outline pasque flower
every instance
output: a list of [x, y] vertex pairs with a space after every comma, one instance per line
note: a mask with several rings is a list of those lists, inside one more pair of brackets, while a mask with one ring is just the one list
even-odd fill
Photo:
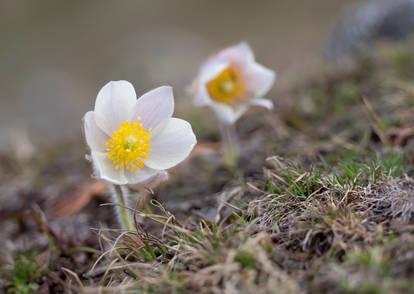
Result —
[[257, 63], [253, 53], [248, 44], [243, 42], [235, 46], [223, 50], [211, 57], [203, 64], [193, 85], [193, 89], [195, 97], [195, 104], [199, 106], [209, 106], [214, 110], [221, 121], [228, 124], [232, 124], [252, 106], [261, 106], [269, 109], [273, 109], [273, 104], [270, 100], [262, 98], [271, 88], [274, 82], [276, 76], [275, 72]]
[[148, 184], [153, 179], [165, 177], [165, 170], [175, 166], [186, 158], [196, 144], [196, 138], [189, 123], [181, 119], [171, 117], [174, 110], [174, 100], [172, 88], [168, 86], [163, 86], [148, 92], [137, 100], [136, 94], [133, 85], [126, 81], [112, 81], [105, 85], [99, 92], [96, 99], [94, 111], [86, 112], [83, 123], [86, 142], [90, 150], [95, 172], [98, 177], [117, 185], [135, 184]]

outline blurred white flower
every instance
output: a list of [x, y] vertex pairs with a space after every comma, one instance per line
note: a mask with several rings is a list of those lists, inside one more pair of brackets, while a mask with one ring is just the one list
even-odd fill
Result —
[[175, 166], [186, 158], [196, 144], [196, 138], [189, 123], [177, 118], [172, 118], [174, 107], [174, 100], [172, 88], [168, 86], [163, 86], [148, 92], [137, 100], [134, 88], [128, 81], [111, 81], [98, 92], [94, 111], [87, 112], [83, 121], [84, 133], [87, 145], [90, 149], [95, 172], [98, 177], [118, 185], [131, 184], [148, 184], [153, 179], [166, 178], [165, 170]]
[[195, 96], [195, 104], [198, 106], [210, 106], [216, 113], [219, 119], [225, 123], [232, 124], [252, 106], [261, 106], [270, 109], [274, 108], [272, 101], [262, 98], [271, 88], [275, 80], [276, 76], [275, 72], [257, 63], [253, 53], [248, 44], [243, 42], [235, 46], [225, 49], [208, 59], [202, 66], [192, 88], [193, 93]]

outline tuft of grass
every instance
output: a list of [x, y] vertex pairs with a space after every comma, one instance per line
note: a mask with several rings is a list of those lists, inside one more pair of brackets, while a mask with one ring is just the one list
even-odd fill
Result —
[[[392, 217], [400, 222], [399, 229], [383, 221], [392, 218], [389, 210], [372, 209], [385, 200], [372, 196], [394, 185], [395, 180], [404, 181], [401, 175], [403, 167], [400, 155], [380, 154], [362, 157], [353, 153], [338, 161], [336, 166], [330, 167], [324, 162], [307, 168], [280, 157], [269, 158], [268, 162], [272, 167], [266, 170], [262, 179], [247, 186], [242, 194], [234, 198], [227, 197], [224, 205], [231, 209], [229, 214], [218, 210], [218, 222], [212, 222], [192, 218], [183, 224], [154, 199], [151, 203], [155, 212], [134, 211], [135, 215], [143, 220], [143, 224], [136, 224], [135, 231], [100, 231], [104, 252], [86, 276], [93, 283], [74, 286], [72, 290], [96, 293], [104, 289], [109, 292], [134, 291], [141, 293], [205, 293], [233, 291], [252, 293], [271, 293], [276, 289], [282, 293], [300, 293], [310, 289], [321, 292], [328, 276], [338, 293], [386, 293], [390, 290], [411, 289], [407, 278], [395, 279], [396, 257], [404, 255], [411, 247], [403, 249], [399, 230], [412, 222], [397, 214]], [[335, 269], [326, 276], [327, 265], [332, 265]], [[356, 278], [364, 276], [364, 280], [354, 280]], [[153, 233], [148, 232], [147, 227], [151, 227]], [[411, 259], [402, 266], [407, 267]]]
[[13, 264], [9, 265], [3, 267], [2, 272], [8, 285], [8, 294], [27, 294], [32, 293], [37, 290], [39, 286], [38, 282], [42, 274], [42, 269], [39, 265], [35, 258], [36, 254], [32, 251], [25, 251], [27, 252], [18, 253], [14, 258]]
[[349, 189], [370, 184], [374, 185], [390, 177], [401, 177], [406, 171], [403, 165], [404, 153], [386, 154], [361, 154], [353, 152], [348, 152], [341, 161], [336, 158], [337, 166], [333, 168], [326, 162], [314, 165], [307, 171], [302, 167], [289, 160], [277, 157], [273, 157], [270, 159], [275, 166], [277, 173], [272, 173], [270, 177], [274, 180], [268, 180], [267, 185], [270, 194], [281, 194], [287, 197], [294, 197], [297, 201], [305, 200], [314, 193], [323, 189], [326, 185], [326, 178], [331, 187], [341, 196]]
[[338, 284], [341, 289], [346, 293], [411, 293], [414, 289], [414, 282], [404, 277], [394, 278], [392, 271], [393, 266], [392, 261], [392, 256], [395, 252], [393, 251], [397, 248], [396, 244], [387, 243], [381, 246], [375, 246], [371, 248], [365, 249], [358, 248], [350, 253], [344, 258], [345, 262], [340, 266], [338, 265], [332, 266], [337, 279], [340, 280]]

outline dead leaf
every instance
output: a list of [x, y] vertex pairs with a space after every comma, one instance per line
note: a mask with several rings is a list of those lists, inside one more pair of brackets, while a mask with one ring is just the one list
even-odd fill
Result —
[[414, 127], [406, 127], [404, 128], [392, 128], [387, 131], [388, 135], [393, 143], [399, 146], [405, 146], [408, 142], [410, 140], [414, 138]]
[[75, 189], [68, 192], [62, 195], [53, 206], [53, 210], [52, 214], [55, 219], [61, 218], [73, 215], [77, 213], [89, 203], [93, 195], [103, 193], [107, 191], [107, 186], [103, 181], [99, 180], [89, 180], [79, 186]]

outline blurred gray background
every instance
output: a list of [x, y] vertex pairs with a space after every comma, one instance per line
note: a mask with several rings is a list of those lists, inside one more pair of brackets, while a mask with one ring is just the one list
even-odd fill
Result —
[[177, 105], [176, 114], [189, 119], [195, 115], [189, 98], [185, 94], [184, 87], [190, 83], [204, 59], [216, 51], [244, 40], [250, 43], [255, 52], [258, 61], [278, 72], [277, 88], [292, 67], [305, 69], [310, 60], [320, 54], [324, 41], [345, 6], [357, 1], [343, 0], [307, 0], [225, 1], [215, 0], [149, 1], [32, 1], [0, 0], [0, 150], [9, 150], [29, 140], [36, 146], [42, 147], [54, 142], [79, 137], [82, 115], [93, 108], [97, 92], [107, 81], [123, 79], [131, 81], [134, 85], [138, 96], [155, 87], [166, 84], [174, 86]]

